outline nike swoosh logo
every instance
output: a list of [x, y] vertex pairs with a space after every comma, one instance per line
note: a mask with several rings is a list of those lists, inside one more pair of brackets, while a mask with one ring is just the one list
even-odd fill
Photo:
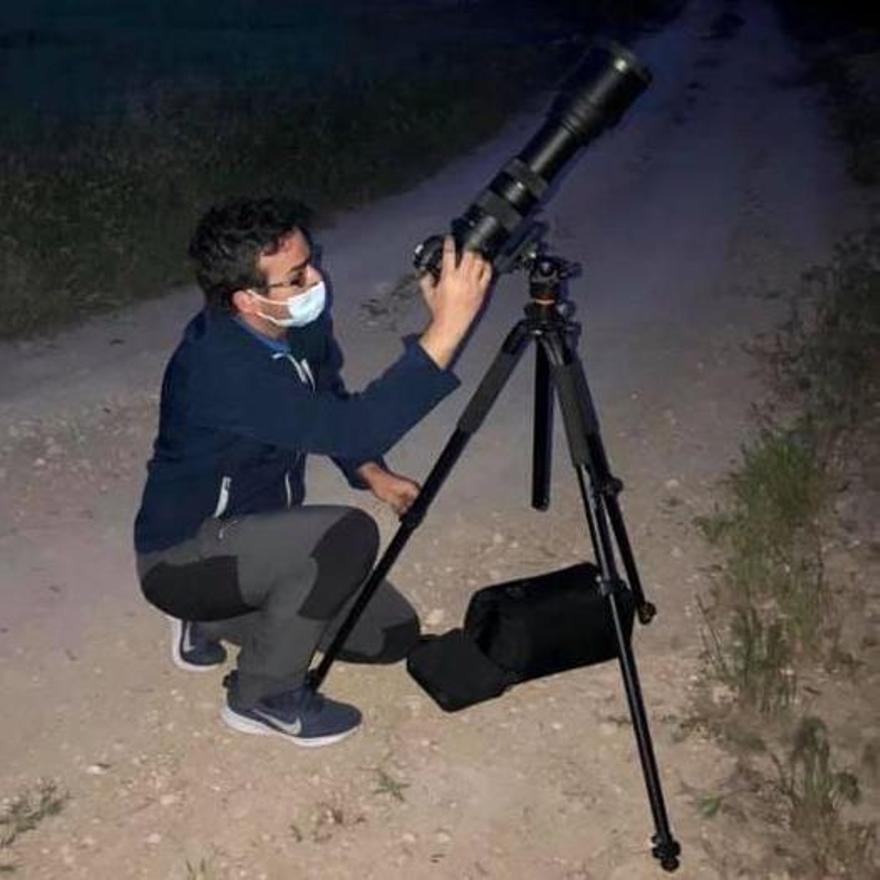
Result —
[[301, 719], [297, 718], [293, 723], [287, 723], [282, 721], [255, 708], [251, 711], [260, 718], [271, 726], [283, 732], [293, 736], [299, 735], [302, 729]]
[[194, 646], [191, 637], [191, 624], [184, 622], [182, 625], [183, 631], [183, 635], [181, 653], [189, 652]]

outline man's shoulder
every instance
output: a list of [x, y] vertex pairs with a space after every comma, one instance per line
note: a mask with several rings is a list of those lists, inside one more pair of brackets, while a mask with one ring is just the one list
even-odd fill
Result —
[[228, 313], [204, 309], [193, 317], [186, 326], [175, 353], [179, 356], [198, 359], [243, 355], [254, 350], [253, 340], [236, 323], [233, 317]]
[[263, 359], [259, 344], [239, 328], [230, 316], [205, 310], [193, 317], [185, 327], [182, 337], [170, 357], [167, 365], [164, 384], [187, 387], [192, 390], [206, 386], [214, 388], [233, 381], [235, 377], [250, 373], [249, 364], [258, 367]]

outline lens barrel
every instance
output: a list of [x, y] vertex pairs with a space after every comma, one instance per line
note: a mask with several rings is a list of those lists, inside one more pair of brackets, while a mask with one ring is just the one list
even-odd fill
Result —
[[[577, 152], [605, 130], [616, 124], [628, 108], [651, 82], [651, 74], [631, 52], [615, 43], [606, 43], [594, 46], [566, 82], [550, 109], [545, 123], [516, 157], [510, 160], [460, 217], [452, 221], [451, 228], [458, 250], [469, 249], [478, 251], [491, 261], [503, 252], [505, 244], [516, 241], [529, 216], [542, 199], [557, 176]], [[442, 236], [432, 236], [415, 249], [414, 265], [420, 273], [429, 272], [438, 277], [442, 251]]]

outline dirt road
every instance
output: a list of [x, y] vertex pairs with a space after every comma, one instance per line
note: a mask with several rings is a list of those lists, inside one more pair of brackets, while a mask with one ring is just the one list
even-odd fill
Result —
[[[63, 810], [0, 851], [0, 861], [27, 878], [401, 878], [405, 877], [633, 880], [661, 875], [647, 851], [652, 828], [618, 672], [612, 664], [531, 683], [470, 711], [447, 716], [398, 668], [333, 667], [326, 690], [363, 707], [365, 727], [343, 745], [314, 752], [230, 732], [219, 720], [222, 672], [190, 676], [170, 665], [167, 623], [141, 600], [134, 577], [129, 534], [155, 426], [158, 387], [163, 363], [199, 297], [190, 289], [52, 338], [0, 347], [0, 718], [0, 798], [45, 778], [56, 779], [70, 794]], [[661, 610], [654, 624], [637, 632], [635, 643], [672, 822], [684, 848], [683, 878], [725, 877], [716, 852], [734, 850], [743, 865], [760, 864], [762, 842], [755, 828], [702, 819], [693, 795], [723, 779], [731, 761], [711, 741], [679, 735], [701, 647], [693, 597], [705, 584], [705, 554], [691, 519], [712, 507], [715, 482], [733, 462], [748, 428], [748, 407], [762, 391], [743, 346], [781, 317], [770, 294], [791, 284], [805, 264], [825, 259], [838, 233], [859, 223], [858, 210], [814, 93], [795, 83], [799, 65], [764, 3], [694, 0], [680, 21], [636, 47], [656, 79], [619, 129], [592, 145], [547, 211], [559, 253], [584, 262], [584, 276], [572, 289], [585, 330], [581, 346], [614, 470], [627, 485], [622, 502], [647, 592]], [[531, 369], [522, 366], [395, 569], [393, 579], [415, 602], [431, 631], [456, 626], [475, 586], [569, 564], [589, 552], [579, 498], [558, 434], [552, 510], [542, 515], [528, 509]], [[447, 225], [531, 134], [546, 105], [543, 101], [495, 140], [416, 189], [343, 218], [322, 236], [350, 387], [357, 387], [392, 360], [402, 335], [425, 321], [419, 302], [390, 295], [415, 242]], [[458, 367], [464, 385], [388, 456], [394, 468], [422, 480], [526, 296], [522, 280], [507, 276]], [[333, 469], [318, 461], [310, 465], [311, 501], [356, 500], [377, 515], [387, 540], [395, 519], [364, 496], [353, 497]], [[746, 23], [724, 39], [711, 38], [715, 16], [734, 7]]]

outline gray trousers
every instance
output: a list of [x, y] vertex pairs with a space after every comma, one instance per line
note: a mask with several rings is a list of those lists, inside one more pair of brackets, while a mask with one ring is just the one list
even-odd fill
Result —
[[[226, 520], [207, 519], [195, 537], [162, 551], [137, 556], [138, 575], [147, 598], [172, 616], [201, 621], [200, 628], [207, 636], [239, 645], [237, 703], [246, 707], [266, 696], [301, 685], [316, 649], [327, 649], [375, 562], [379, 543], [378, 527], [367, 513], [352, 507], [314, 505]], [[419, 620], [411, 604], [387, 582], [381, 583], [337, 657], [354, 662], [394, 662], [403, 658], [419, 638]], [[225, 597], [224, 604], [216, 605], [217, 596]]]

